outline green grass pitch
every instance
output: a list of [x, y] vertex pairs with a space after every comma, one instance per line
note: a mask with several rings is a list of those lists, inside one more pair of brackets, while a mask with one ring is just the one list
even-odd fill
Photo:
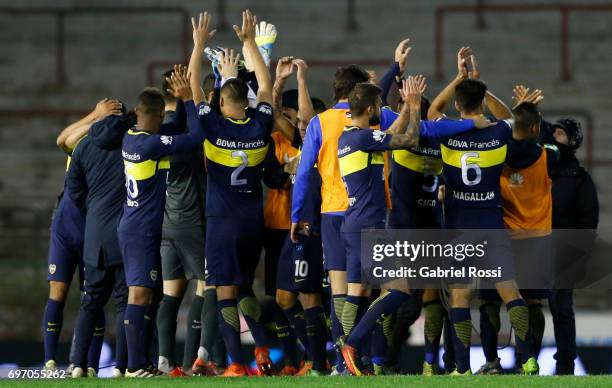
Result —
[[31, 386], [46, 387], [88, 387], [113, 388], [134, 387], [138, 388], [173, 387], [264, 387], [268, 388], [281, 387], [311, 387], [315, 388], [344, 387], [356, 388], [401, 387], [433, 387], [437, 388], [456, 387], [514, 387], [518, 388], [529, 387], [612, 387], [612, 376], [557, 377], [517, 376], [481, 376], [461, 377], [439, 376], [432, 377], [412, 376], [379, 376], [357, 377], [340, 376], [330, 377], [260, 377], [238, 378], [166, 378], [138, 379], [128, 380], [124, 379], [116, 380], [111, 379], [47, 380], [0, 380], [0, 386], [7, 387], [27, 387]]

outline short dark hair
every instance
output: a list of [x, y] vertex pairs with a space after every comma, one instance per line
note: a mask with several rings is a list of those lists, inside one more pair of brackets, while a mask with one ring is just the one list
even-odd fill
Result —
[[467, 112], [472, 112], [477, 110], [481, 105], [485, 97], [487, 91], [487, 87], [485, 83], [479, 80], [473, 79], [465, 79], [458, 84], [455, 90], [455, 99], [461, 110]]
[[213, 73], [210, 73], [205, 76], [203, 81], [202, 84], [202, 88], [205, 96], [207, 96], [209, 93], [214, 92], [215, 86], [215, 77]]
[[371, 83], [363, 82], [356, 85], [350, 93], [348, 97], [350, 110], [351, 115], [355, 117], [363, 115], [368, 107], [375, 107], [377, 102], [380, 98], [381, 89], [377, 86]]
[[326, 105], [324, 101], [316, 97], [311, 97], [311, 100], [312, 104], [315, 114], [317, 114], [321, 113], [327, 109]]
[[523, 102], [517, 106], [512, 110], [514, 117], [514, 128], [519, 131], [523, 132], [527, 131], [535, 125], [539, 125], [541, 120], [541, 116], [536, 105], [532, 103], [527, 102]]
[[157, 88], [151, 87], [147, 87], [138, 95], [138, 106], [143, 109], [144, 113], [149, 114], [160, 113], [164, 111], [165, 107], [165, 103], [164, 98], [162, 92]]
[[161, 91], [164, 98], [166, 102], [174, 101], [175, 97], [169, 92], [168, 93], [168, 89], [170, 89], [170, 85], [166, 79], [171, 77], [172, 73], [173, 73], [173, 69], [172, 69], [165, 71], [162, 76], [162, 82]]
[[349, 94], [358, 83], [369, 82], [370, 76], [366, 70], [355, 64], [352, 64], [347, 66], [339, 67], [335, 74], [333, 89], [334, 87], [334, 100], [337, 101], [341, 99], [347, 98]]
[[220, 94], [223, 98], [225, 98], [234, 103], [248, 104], [248, 88], [245, 82], [237, 78], [233, 78], [226, 81], [224, 85], [221, 87]]

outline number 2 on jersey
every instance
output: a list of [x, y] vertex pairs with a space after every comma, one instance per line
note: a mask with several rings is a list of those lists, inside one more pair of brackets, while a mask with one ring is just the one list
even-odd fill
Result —
[[[482, 178], [482, 172], [480, 167], [477, 163], [468, 161], [469, 158], [475, 159], [479, 158], [479, 152], [465, 152], [461, 157], [461, 171], [462, 179], [463, 183], [467, 186], [474, 186], [480, 183]], [[471, 179], [468, 177], [468, 172], [472, 169], [476, 176]]]
[[247, 185], [247, 178], [238, 178], [239, 174], [247, 167], [248, 163], [248, 157], [245, 152], [240, 150], [236, 150], [231, 153], [232, 158], [241, 158], [241, 163], [231, 174], [230, 181], [231, 186]]

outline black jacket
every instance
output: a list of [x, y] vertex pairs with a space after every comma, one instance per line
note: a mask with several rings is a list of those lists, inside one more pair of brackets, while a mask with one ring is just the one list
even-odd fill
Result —
[[116, 122], [124, 119], [119, 116], [110, 116], [93, 124], [88, 135], [79, 142], [73, 153], [72, 160], [67, 176], [67, 186], [70, 196], [81, 210], [86, 213], [85, 233], [83, 254], [85, 263], [94, 266], [110, 266], [123, 264], [117, 239], [117, 229], [126, 195], [124, 169], [121, 148], [122, 139], [127, 125], [112, 125]]

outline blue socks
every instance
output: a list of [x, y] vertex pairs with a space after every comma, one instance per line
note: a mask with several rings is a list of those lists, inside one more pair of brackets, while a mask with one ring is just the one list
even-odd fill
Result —
[[128, 361], [127, 366], [128, 370], [133, 371], [143, 368], [146, 360], [144, 341], [145, 335], [145, 316], [149, 306], [143, 305], [128, 304], [125, 311], [124, 318], [125, 329], [128, 351]]
[[[335, 344], [338, 338], [344, 335], [343, 327], [341, 322], [343, 309], [346, 298], [346, 294], [337, 294], [332, 296], [331, 313], [331, 331], [333, 343]], [[336, 349], [336, 368], [338, 372], [344, 372], [344, 361], [339, 349]]]
[[491, 302], [484, 302], [480, 307], [480, 332], [483, 351], [487, 362], [492, 362], [496, 360], [498, 356], [497, 348], [498, 342], [498, 333], [500, 329], [500, 315], [499, 317], [500, 308], [499, 304]]
[[44, 334], [44, 357], [45, 362], [52, 359], [55, 360], [56, 356], [58, 340], [60, 335], [63, 323], [63, 314], [64, 302], [56, 301], [52, 299], [48, 299], [44, 314], [43, 330]]
[[400, 291], [392, 290], [390, 292], [386, 293], [375, 300], [356, 326], [352, 330], [347, 339], [346, 343], [354, 347], [358, 347], [367, 336], [369, 336], [378, 324], [382, 325], [384, 317], [389, 315], [396, 311], [399, 307], [401, 305], [410, 298], [410, 295]]
[[295, 335], [299, 340], [304, 347], [306, 351], [308, 358], [312, 358], [310, 352], [308, 348], [308, 339], [306, 331], [306, 323], [304, 313], [304, 311], [300, 302], [296, 302], [292, 307], [286, 310], [282, 310], [290, 323]]
[[297, 339], [294, 330], [293, 330], [285, 312], [286, 311], [275, 305], [274, 310], [277, 337], [281, 344], [283, 351], [286, 364], [297, 368], [299, 366], [297, 354]]
[[236, 299], [225, 299], [217, 301], [217, 315], [219, 323], [219, 328], [227, 349], [227, 351], [233, 363], [244, 364], [242, 353], [240, 338], [240, 322], [238, 312]]
[[326, 344], [327, 331], [323, 307], [315, 307], [304, 310], [304, 314], [306, 322], [306, 330], [308, 341], [308, 346], [311, 359], [313, 363], [313, 369], [319, 371], [324, 371], [327, 369]]
[[469, 308], [450, 308], [449, 314], [452, 327], [453, 346], [455, 351], [455, 356], [458, 373], [463, 373], [470, 369], [470, 348], [472, 328], [471, 314]]
[[506, 305], [510, 321], [515, 333], [515, 340], [518, 352], [521, 356], [521, 364], [525, 362], [530, 358], [534, 356], [533, 342], [531, 336], [531, 331], [529, 325], [529, 310], [524, 300], [519, 298], [510, 302]]
[[105, 328], [106, 324], [104, 310], [102, 309], [95, 313], [95, 320], [93, 336], [89, 347], [88, 356], [88, 367], [94, 368], [96, 372], [99, 370], [99, 363], [101, 351], [104, 340]]
[[128, 355], [126, 337], [124, 319], [125, 312], [125, 308], [117, 311], [116, 319], [115, 324], [116, 331], [115, 346], [115, 367], [123, 372], [124, 372], [127, 367], [127, 361]]

